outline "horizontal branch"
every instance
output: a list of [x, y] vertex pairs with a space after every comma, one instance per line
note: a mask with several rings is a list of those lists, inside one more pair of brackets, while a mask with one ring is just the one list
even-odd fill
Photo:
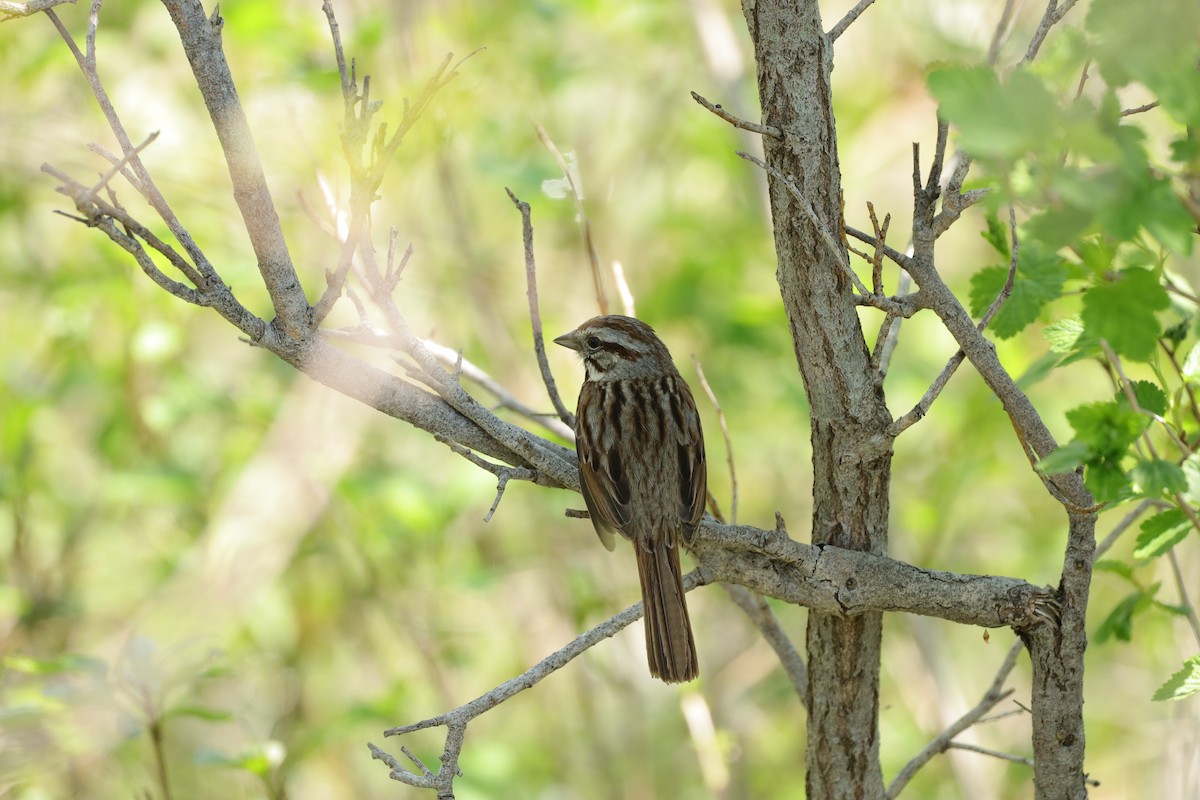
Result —
[[845, 617], [878, 611], [906, 612], [989, 628], [1010, 626], [1021, 630], [1055, 618], [1056, 608], [1052, 592], [1017, 579], [997, 576], [962, 574], [925, 569], [882, 556], [825, 545], [813, 546], [790, 539], [784, 532], [744, 526], [727, 526], [704, 520], [691, 549], [699, 560], [705, 583], [724, 581], [739, 584], [765, 595], [804, 606], [810, 609]]

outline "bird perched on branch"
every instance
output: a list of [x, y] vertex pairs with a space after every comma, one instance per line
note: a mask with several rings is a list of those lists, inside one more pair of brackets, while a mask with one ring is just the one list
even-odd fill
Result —
[[636, 555], [643, 602], [648, 663], [651, 674], [670, 684], [692, 680], [698, 676], [697, 656], [685, 600], [679, 556], [680, 540], [689, 543], [705, 508], [707, 471], [701, 426], [693, 396], [674, 364], [669, 351], [650, 326], [632, 317], [613, 315], [593, 318], [553, 341], [580, 353], [587, 374], [579, 395], [575, 431], [583, 497], [598, 536], [607, 549], [614, 550], [614, 530], [632, 542]]

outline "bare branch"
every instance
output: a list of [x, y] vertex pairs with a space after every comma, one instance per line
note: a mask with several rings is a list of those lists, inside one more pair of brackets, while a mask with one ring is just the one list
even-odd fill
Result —
[[[643, 609], [639, 602], [585, 632], [526, 671], [480, 696], [446, 713], [415, 723], [385, 730], [384, 735], [389, 737], [437, 727], [447, 727], [446, 744], [441, 758], [442, 766], [438, 773], [430, 777], [427, 769], [420, 776], [402, 768], [396, 759], [375, 746], [370, 744], [373, 755], [391, 767], [391, 777], [406, 784], [423, 788], [436, 788], [444, 792], [451, 790], [454, 776], [460, 774], [458, 761], [466, 728], [471, 721], [524, 691], [531, 688], [584, 653], [588, 649], [613, 636], [642, 617]], [[683, 578], [685, 592], [703, 583], [698, 570], [694, 570]]]
[[[471, 361], [464, 358], [458, 362], [462, 375], [472, 380], [495, 397], [499, 407], [511, 410], [543, 426], [556, 435], [568, 440], [572, 440], [573, 432], [569, 424], [554, 418], [553, 414], [536, 411], [519, 400], [504, 386], [487, 372]], [[446, 367], [455, 364], [460, 354], [450, 348], [428, 339], [420, 340]], [[380, 337], [385, 339], [387, 346], [395, 346], [395, 340], [390, 337]]]
[[762, 596], [736, 584], [722, 583], [723, 587], [738, 607], [742, 609], [754, 624], [777, 655], [802, 705], [807, 705], [807, 689], [808, 681], [807, 668], [801, 655], [786, 633], [770, 606]]
[[976, 706], [960, 717], [937, 736], [900, 771], [887, 788], [886, 797], [890, 800], [898, 796], [919, 769], [927, 763], [935, 756], [954, 746], [953, 739], [979, 721], [994, 707], [1012, 694], [1013, 690], [1003, 690], [1004, 685], [1009, 675], [1015, 666], [1017, 658], [1023, 648], [1022, 643], [1019, 639], [1011, 646], [990, 687]]
[[861, 0], [828, 32], [828, 36], [831, 42], [836, 40], [869, 6], [873, 4], [874, 0]]
[[590, 266], [600, 315], [607, 315], [609, 311], [608, 301], [601, 274], [599, 257], [595, 244], [590, 221], [583, 204], [583, 188], [577, 185], [574, 171], [569, 166], [559, 149], [541, 125], [535, 121], [534, 126], [538, 138], [550, 153], [564, 176], [575, 206], [577, 216], [583, 229], [584, 242]]
[[693, 100], [720, 118], [737, 128], [777, 139], [783, 139], [783, 132], [777, 127], [750, 122], [734, 115], [728, 111], [720, 104], [714, 104], [694, 91], [689, 92]]
[[1094, 555], [1094, 560], [1098, 560], [1132, 524], [1146, 511], [1154, 506], [1154, 501], [1147, 499], [1141, 502], [1123, 518], [1097, 546]]
[[1156, 108], [1160, 105], [1159, 101], [1155, 101], [1136, 107], [1122, 110], [1118, 116], [1122, 118], [1150, 111]]
[[731, 508], [728, 523], [737, 524], [738, 494], [738, 484], [731, 440], [724, 412], [704, 373], [703, 369], [698, 359], [693, 355], [692, 360], [697, 372], [698, 378], [705, 393], [714, 408], [722, 434], [725, 445], [727, 457], [727, 466], [731, 483]]
[[549, 397], [561, 421], [570, 428], [574, 428], [575, 420], [573, 413], [568, 410], [560, 396], [546, 354], [537, 291], [536, 267], [533, 243], [533, 231], [529, 204], [519, 200], [511, 190], [506, 188], [508, 195], [521, 215], [523, 236], [527, 293], [530, 320], [536, 359]]
[[[890, 361], [896, 347], [901, 323], [904, 317], [898, 314], [888, 313], [884, 318], [877, 333], [875, 344], [871, 352], [871, 367], [876, 375], [876, 380], [882, 382], [886, 376], [890, 366]], [[901, 298], [908, 296], [911, 285], [911, 278], [907, 272], [901, 272], [899, 278], [896, 297]]]
[[1010, 203], [1008, 208], [1009, 212], [1010, 236], [1010, 263], [1005, 283], [998, 294], [986, 310], [977, 327], [981, 332], [987, 327], [1003, 305], [1011, 296], [1014, 284], [1019, 258], [1019, 238], [1015, 216], [1014, 206]]
[[848, 235], [865, 243], [879, 248], [889, 260], [906, 270], [911, 259], [910, 255], [900, 252], [880, 241], [875, 237], [865, 232], [846, 225], [845, 230]]
[[851, 267], [844, 247], [839, 247], [829, 232], [820, 223], [810, 203], [793, 180], [786, 177], [776, 168], [767, 164], [763, 160], [743, 151], [737, 151], [738, 156], [755, 164], [781, 182], [797, 202], [807, 218], [834, 259], [847, 274], [861, 295], [870, 296], [871, 294]]
[[635, 300], [626, 279], [621, 262], [614, 260], [612, 263], [612, 273], [614, 281], [618, 294], [621, 299], [624, 313], [628, 316], [636, 317]]
[[452, 451], [460, 455], [473, 464], [497, 476], [498, 482], [496, 498], [485, 517], [483, 522], [489, 522], [497, 509], [509, 480], [522, 480], [536, 482], [537, 475], [534, 470], [523, 467], [513, 467], [488, 461], [470, 450], [436, 433], [434, 439], [449, 446]]
[[[79, 49], [70, 33], [52, 9], [45, 11], [75, 59], [112, 131], [136, 179], [132, 184], [143, 196], [163, 221], [204, 278], [204, 283], [196, 287], [202, 290], [225, 286], [209, 261], [163, 197], [137, 153], [132, 141], [109, 98], [96, 68], [94, 43], [98, 17], [98, 4], [93, 2], [89, 22], [88, 41], [89, 53], [86, 57]], [[257, 335], [247, 332], [256, 342], [268, 331], [264, 323]]]
[[1014, 9], [1016, 4], [1016, 0], [1006, 0], [1001, 16], [994, 30], [987, 54], [987, 63], [993, 66], [998, 62], [1000, 50], [1009, 32]]
[[1053, 26], [1064, 18], [1078, 0], [1064, 0], [1060, 6], [1058, 0], [1050, 0], [1034, 35], [1020, 64], [1027, 64], [1036, 58], [1041, 46]]
[[0, 0], [0, 15], [5, 15], [5, 19], [0, 19], [1, 23], [14, 18], [28, 16], [51, 9], [56, 6], [68, 3], [75, 4], [76, 0], [28, 0], [24, 2], [18, 2], [14, 0]]

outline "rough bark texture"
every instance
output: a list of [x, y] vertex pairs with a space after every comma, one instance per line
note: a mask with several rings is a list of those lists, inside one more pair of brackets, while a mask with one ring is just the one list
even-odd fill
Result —
[[[887, 427], [891, 419], [870, 365], [846, 270], [827, 246], [788, 186], [772, 175], [769, 186], [778, 264], [777, 276], [810, 406], [813, 455], [813, 542], [882, 555], [886, 551], [891, 451], [869, 454], [868, 441]], [[841, 241], [841, 190], [830, 82], [831, 52], [815, 0], [743, 1], [743, 9], [756, 51], [763, 124], [780, 129], [782, 138], [764, 138], [767, 164], [792, 179], [834, 241]], [[877, 725], [881, 614], [869, 613], [847, 619], [811, 610], [807, 631], [808, 685], [807, 789], [810, 800], [883, 797]]]

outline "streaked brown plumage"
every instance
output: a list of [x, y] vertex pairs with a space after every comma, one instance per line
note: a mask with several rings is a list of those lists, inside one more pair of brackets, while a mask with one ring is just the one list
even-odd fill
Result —
[[703, 513], [706, 499], [706, 466], [701, 425], [692, 395], [673, 363], [669, 352], [650, 326], [632, 317], [616, 315], [592, 318], [554, 342], [579, 352], [587, 375], [579, 396], [576, 425], [576, 444], [580, 465], [582, 493], [596, 531], [606, 548], [614, 550], [614, 530], [632, 541], [636, 554], [643, 599], [648, 660], [651, 674], [669, 683], [692, 680], [698, 676], [697, 658], [683, 590], [679, 554], [680, 535], [689, 542]]

